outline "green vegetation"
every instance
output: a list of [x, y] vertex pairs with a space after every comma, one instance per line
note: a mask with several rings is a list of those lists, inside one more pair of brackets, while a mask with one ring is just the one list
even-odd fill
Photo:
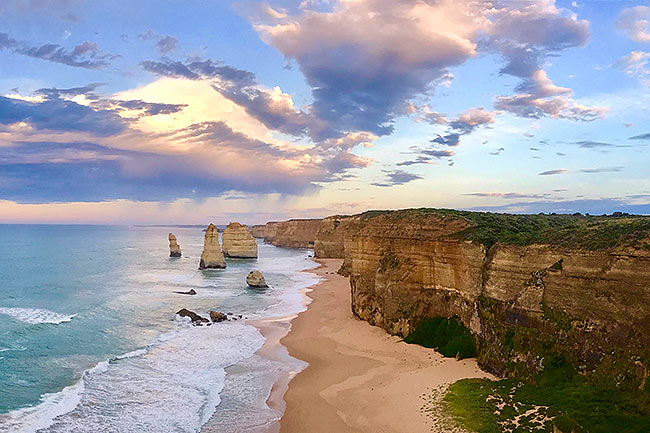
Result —
[[451, 357], [468, 358], [476, 356], [476, 349], [473, 338], [470, 332], [460, 321], [456, 315], [448, 319], [444, 317], [437, 317], [425, 320], [412, 332], [403, 340], [410, 344], [418, 344], [426, 347], [435, 349], [446, 357]]
[[465, 379], [451, 385], [444, 401], [447, 410], [455, 422], [470, 431], [480, 433], [493, 433], [508, 432], [517, 433], [540, 432], [554, 433], [554, 426], [564, 433], [641, 433], [650, 431], [650, 399], [647, 393], [624, 391], [595, 384], [585, 377], [574, 374], [563, 367], [546, 374], [540, 374], [535, 384], [528, 384], [512, 379], [496, 381], [481, 379]]
[[461, 218], [470, 223], [471, 227], [450, 235], [455, 238], [480, 243], [488, 248], [497, 243], [517, 245], [546, 244], [562, 247], [596, 250], [613, 248], [619, 246], [641, 246], [645, 248], [649, 244], [644, 241], [650, 238], [650, 217], [617, 213], [607, 216], [552, 214], [522, 215], [464, 211], [445, 209], [420, 208], [395, 211], [370, 211], [360, 214], [361, 219], [369, 219], [383, 215], [387, 218], [399, 220], [438, 216], [449, 218]]

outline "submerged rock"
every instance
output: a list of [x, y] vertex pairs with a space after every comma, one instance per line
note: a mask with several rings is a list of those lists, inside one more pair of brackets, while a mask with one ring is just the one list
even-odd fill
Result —
[[216, 323], [229, 320], [226, 314], [225, 314], [221, 312], [214, 311], [210, 311], [209, 313], [211, 321]]
[[222, 250], [224, 255], [227, 257], [240, 258], [257, 258], [257, 242], [245, 226], [237, 222], [231, 222], [226, 228], [222, 235], [223, 245]]
[[204, 241], [204, 247], [199, 265], [199, 269], [215, 268], [220, 269], [226, 268], [226, 263], [219, 243], [218, 232], [217, 228], [214, 224], [210, 224], [206, 230]]
[[253, 270], [255, 271], [250, 272], [246, 278], [246, 282], [250, 287], [259, 288], [264, 288], [268, 287], [262, 274], [257, 270]]
[[169, 233], [169, 239], [170, 257], [181, 257], [182, 253], [181, 254], [181, 249], [178, 243], [177, 244], [177, 239], [175, 235], [171, 233]]
[[174, 292], [178, 294], [189, 295], [196, 295], [196, 291], [193, 289], [190, 290], [185, 292], [179, 291]]
[[180, 310], [176, 313], [176, 314], [182, 317], [189, 317], [193, 323], [193, 324], [197, 325], [201, 325], [203, 323], [207, 323], [210, 321], [209, 320], [191, 311], [184, 308]]

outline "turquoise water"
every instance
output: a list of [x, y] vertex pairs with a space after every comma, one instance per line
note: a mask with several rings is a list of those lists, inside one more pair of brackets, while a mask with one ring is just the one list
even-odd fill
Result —
[[[314, 267], [307, 250], [283, 249], [260, 243], [258, 260], [228, 260], [227, 270], [197, 270], [203, 239], [202, 228], [16, 225], [0, 225], [0, 243], [3, 248], [0, 276], [0, 431], [14, 432], [121, 431], [196, 432], [211, 416], [224, 418], [219, 424], [222, 431], [249, 431], [280, 416], [264, 404], [276, 373], [297, 368], [293, 365], [283, 365], [260, 358], [255, 353], [265, 340], [256, 329], [240, 320], [206, 327], [194, 327], [174, 315], [182, 307], [204, 315], [211, 309], [251, 318], [290, 316], [303, 308], [300, 289], [315, 283], [315, 276], [300, 271]], [[244, 277], [253, 269], [261, 269], [272, 288], [262, 291], [247, 288]], [[177, 237], [184, 253], [181, 259], [169, 258], [167, 235], [171, 230]], [[196, 289], [197, 296], [179, 295], [175, 292]]]

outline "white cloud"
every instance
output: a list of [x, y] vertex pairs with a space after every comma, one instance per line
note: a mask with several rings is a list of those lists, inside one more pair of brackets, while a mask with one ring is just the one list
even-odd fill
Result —
[[650, 42], [650, 7], [646, 6], [634, 6], [636, 7], [626, 8], [620, 13], [616, 24], [618, 28], [626, 33], [633, 41], [645, 43]]

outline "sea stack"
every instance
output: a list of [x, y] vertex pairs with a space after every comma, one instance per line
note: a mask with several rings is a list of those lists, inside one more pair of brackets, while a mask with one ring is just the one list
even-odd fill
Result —
[[257, 244], [255, 239], [244, 225], [237, 222], [233, 222], [228, 225], [223, 233], [223, 253], [226, 257], [241, 258], [257, 258]]
[[169, 239], [170, 257], [181, 257], [182, 253], [181, 254], [181, 249], [178, 243], [177, 244], [177, 239], [175, 235], [171, 233], [169, 233]]
[[213, 224], [210, 224], [206, 230], [204, 241], [204, 247], [199, 265], [199, 269], [215, 268], [220, 269], [226, 268], [226, 263], [219, 243], [217, 227]]
[[247, 277], [246, 279], [246, 283], [251, 287], [256, 288], [264, 288], [268, 287], [262, 274], [257, 270], [253, 270], [255, 271], [250, 272]]

